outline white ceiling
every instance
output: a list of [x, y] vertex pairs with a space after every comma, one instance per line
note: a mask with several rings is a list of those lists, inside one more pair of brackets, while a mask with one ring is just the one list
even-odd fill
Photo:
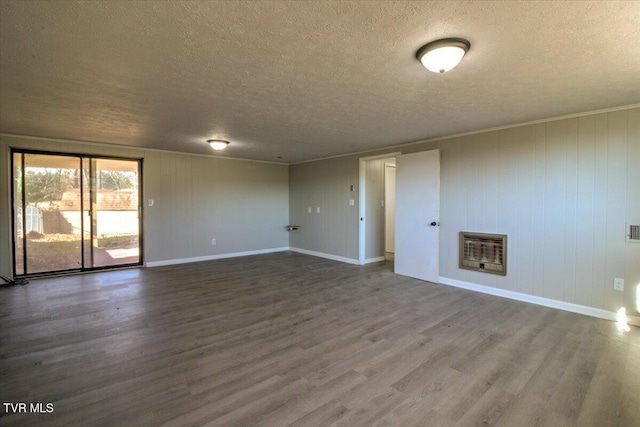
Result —
[[[562, 2], [455, 1], [409, 2], [317, 2], [101, 1], [5, 1], [0, 1], [0, 132], [109, 143], [213, 155], [205, 139], [226, 138], [232, 143], [221, 155], [240, 158], [292, 162], [359, 151], [515, 123], [630, 104], [640, 102], [640, 1]], [[444, 37], [465, 37], [471, 42], [471, 50], [456, 69], [440, 76], [426, 71], [414, 56], [424, 43]]]

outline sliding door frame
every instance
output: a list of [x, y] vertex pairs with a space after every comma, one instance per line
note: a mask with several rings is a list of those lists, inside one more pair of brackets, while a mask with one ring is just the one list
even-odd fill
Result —
[[[12, 266], [14, 277], [40, 277], [64, 274], [133, 267], [144, 265], [144, 239], [143, 218], [144, 214], [143, 207], [143, 158], [136, 158], [93, 154], [36, 150], [17, 148], [11, 148], [9, 161], [11, 172], [11, 187], [10, 191], [11, 211], [11, 242]], [[27, 267], [26, 226], [26, 211], [24, 206], [26, 202], [25, 159], [26, 154], [74, 157], [78, 159], [81, 172], [84, 167], [84, 159], [89, 160], [90, 177], [88, 184], [91, 198], [96, 197], [94, 189], [95, 160], [117, 160], [137, 162], [138, 168], [137, 180], [138, 184], [138, 245], [139, 251], [138, 262], [105, 266], [93, 267], [94, 252], [92, 241], [97, 232], [94, 228], [96, 224], [93, 220], [93, 206], [90, 206], [90, 213], [89, 217], [90, 227], [91, 263], [90, 267], [85, 266], [85, 239], [84, 200], [85, 185], [83, 181], [82, 172], [80, 178], [80, 220], [82, 229], [80, 234], [81, 248], [81, 268], [76, 268], [34, 273], [27, 273]], [[20, 167], [22, 172], [21, 188], [22, 198], [20, 202], [23, 210], [22, 250], [23, 266], [23, 274], [17, 274], [16, 257], [17, 239], [15, 179], [15, 154], [22, 154]]]

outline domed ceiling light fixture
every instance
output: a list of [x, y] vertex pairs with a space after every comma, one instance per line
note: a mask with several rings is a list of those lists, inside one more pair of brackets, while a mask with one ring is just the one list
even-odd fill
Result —
[[210, 145], [212, 149], [217, 150], [222, 150], [226, 148], [229, 144], [229, 141], [209, 139], [211, 140], [207, 140], [207, 141]]
[[460, 38], [446, 38], [431, 42], [425, 45], [418, 50], [416, 55], [418, 60], [422, 63], [425, 68], [435, 73], [443, 73], [452, 69], [459, 63], [470, 48], [470, 44], [468, 40]]

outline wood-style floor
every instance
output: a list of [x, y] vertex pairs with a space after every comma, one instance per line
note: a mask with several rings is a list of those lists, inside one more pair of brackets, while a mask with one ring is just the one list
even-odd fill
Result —
[[3, 404], [0, 425], [129, 426], [447, 426], [488, 425], [513, 426], [640, 426], [640, 328], [620, 333], [612, 322], [393, 275], [388, 262], [362, 267], [287, 252], [258, 256], [148, 269], [136, 269], [36, 280], [25, 286], [0, 289], [0, 398], [1, 402], [54, 403], [52, 414], [7, 414]]

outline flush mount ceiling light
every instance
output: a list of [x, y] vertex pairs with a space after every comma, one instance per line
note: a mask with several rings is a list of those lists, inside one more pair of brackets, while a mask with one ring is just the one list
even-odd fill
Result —
[[227, 141], [210, 139], [212, 140], [207, 140], [207, 141], [214, 150], [222, 150], [226, 148], [229, 144], [229, 142]]
[[437, 73], [443, 73], [452, 69], [460, 62], [470, 47], [470, 43], [466, 39], [458, 38], [447, 38], [431, 42], [422, 47], [418, 50], [416, 55], [418, 60], [430, 71]]

